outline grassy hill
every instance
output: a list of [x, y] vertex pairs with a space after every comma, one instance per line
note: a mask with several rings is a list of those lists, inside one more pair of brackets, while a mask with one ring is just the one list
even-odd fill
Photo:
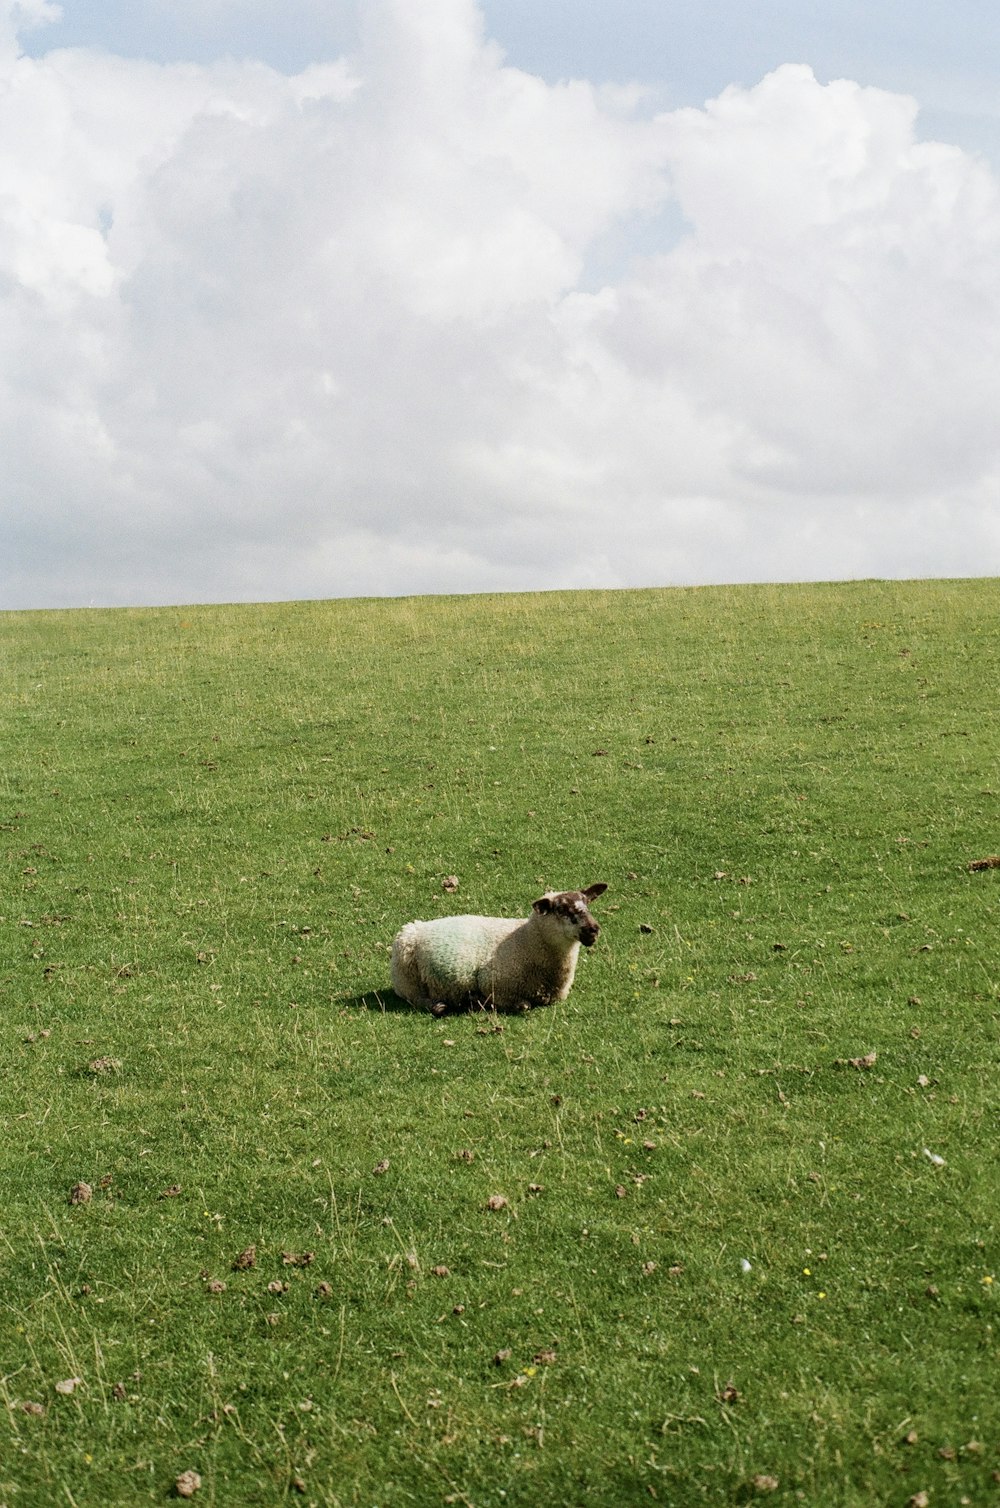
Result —
[[[753, 1501], [842, 1505], [1000, 1503], [998, 871], [968, 867], [1000, 852], [1000, 599], [996, 581], [563, 594], [0, 616], [0, 954], [3, 1235], [0, 1245], [0, 1502], [15, 1508], [160, 1503], [191, 1470], [203, 1503], [357, 1505], [718, 1504]], [[388, 988], [388, 945], [404, 920], [460, 911], [523, 915], [542, 889], [610, 884], [595, 909], [604, 928], [566, 1003], [522, 1018], [432, 1017], [405, 1009]]]

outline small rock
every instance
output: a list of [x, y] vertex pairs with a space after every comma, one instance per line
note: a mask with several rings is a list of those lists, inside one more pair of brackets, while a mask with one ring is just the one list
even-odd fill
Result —
[[197, 1471], [190, 1470], [178, 1475], [174, 1485], [176, 1496], [187, 1499], [192, 1498], [202, 1485], [201, 1477]]

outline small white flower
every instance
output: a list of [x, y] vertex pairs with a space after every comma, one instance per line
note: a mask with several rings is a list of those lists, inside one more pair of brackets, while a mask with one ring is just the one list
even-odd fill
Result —
[[752, 1269], [752, 1264], [746, 1258], [742, 1258], [740, 1262], [741, 1271], [745, 1274], [750, 1272]]
[[923, 1152], [926, 1157], [931, 1161], [934, 1166], [941, 1167], [945, 1166], [945, 1159], [939, 1155], [930, 1151], [927, 1147], [924, 1147]]

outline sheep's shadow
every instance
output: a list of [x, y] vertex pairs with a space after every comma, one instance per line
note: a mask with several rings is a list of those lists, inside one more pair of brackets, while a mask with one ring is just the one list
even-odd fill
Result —
[[[358, 995], [341, 999], [339, 1003], [343, 1012], [355, 1009], [383, 1013], [402, 1013], [432, 1021], [444, 1019], [442, 1015], [437, 1015], [425, 1008], [406, 1001], [390, 988], [384, 990], [374, 989]], [[498, 1013], [486, 1005], [472, 1004], [467, 1006], [450, 1007], [443, 1015], [448, 1017], [465, 1016], [478, 1016], [494, 1020]]]
[[340, 1003], [342, 1009], [364, 1009], [385, 1013], [394, 1012], [410, 1014], [416, 1016], [426, 1014], [399, 996], [391, 989], [372, 989], [362, 994], [342, 999]]

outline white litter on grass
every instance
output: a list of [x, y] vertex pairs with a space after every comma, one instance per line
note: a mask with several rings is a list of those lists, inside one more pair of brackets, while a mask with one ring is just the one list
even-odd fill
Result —
[[923, 1147], [923, 1153], [931, 1162], [935, 1167], [942, 1167], [946, 1165], [944, 1158], [937, 1154], [932, 1152], [928, 1147]]
[[740, 1260], [741, 1271], [746, 1274], [752, 1271], [752, 1265], [748, 1259], [744, 1258]]

